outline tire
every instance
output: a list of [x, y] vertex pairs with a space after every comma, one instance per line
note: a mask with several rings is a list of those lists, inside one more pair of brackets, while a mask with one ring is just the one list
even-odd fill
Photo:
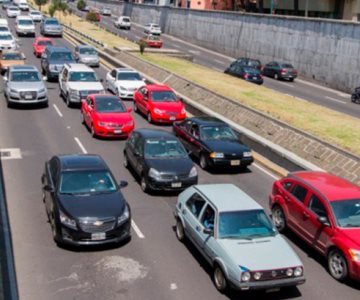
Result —
[[208, 169], [208, 162], [206, 157], [204, 153], [203, 152], [200, 156], [199, 163], [200, 167], [204, 170]]
[[328, 257], [328, 267], [330, 275], [337, 280], [341, 282], [345, 281], [347, 279], [348, 275], [348, 269], [347, 262], [344, 256], [341, 251], [337, 249], [334, 249], [329, 252]]
[[94, 126], [93, 125], [92, 123], [90, 128], [91, 134], [91, 135], [94, 139], [95, 138], [97, 137]]
[[151, 125], [153, 122], [152, 118], [151, 115], [150, 111], [147, 115], [147, 120]]
[[186, 238], [184, 228], [182, 223], [180, 219], [178, 217], [176, 220], [176, 229], [175, 231], [177, 239], [181, 242], [184, 242]]
[[125, 151], [124, 153], [124, 158], [123, 163], [124, 167], [128, 169], [129, 168], [129, 164]]
[[290, 78], [289, 80], [290, 82], [294, 82], [294, 78]]
[[133, 104], [134, 108], [134, 112], [138, 113], [138, 111], [139, 111], [136, 103], [134, 100], [134, 106]]
[[216, 264], [214, 267], [213, 276], [214, 285], [219, 292], [223, 293], [227, 290], [228, 286], [227, 280], [222, 270], [219, 265]]
[[55, 218], [54, 213], [55, 212], [51, 211], [49, 213], [49, 218], [52, 234], [52, 235], [54, 242], [58, 244], [59, 240], [58, 235], [58, 229], [57, 227]]
[[282, 208], [278, 205], [275, 205], [272, 209], [272, 219], [275, 226], [280, 233], [284, 233], [285, 232], [287, 227], [285, 215]]
[[274, 78], [275, 80], [279, 80], [280, 79], [278, 74], [276, 73], [274, 73]]
[[70, 100], [70, 96], [68, 93], [66, 96], [66, 104], [69, 108], [72, 107], [72, 104]]
[[142, 175], [140, 181], [140, 185], [143, 192], [145, 193], [149, 192], [149, 187], [146, 179], [144, 175]]

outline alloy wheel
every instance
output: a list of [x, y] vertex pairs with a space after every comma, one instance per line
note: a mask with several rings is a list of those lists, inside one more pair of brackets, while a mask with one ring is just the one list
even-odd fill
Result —
[[177, 239], [181, 242], [183, 242], [185, 238], [185, 234], [184, 229], [182, 222], [178, 219], [176, 221], [176, 235]]
[[347, 278], [348, 274], [348, 269], [346, 260], [343, 255], [339, 250], [335, 249], [330, 252], [328, 256], [328, 265], [329, 271], [332, 277], [334, 277], [336, 280], [343, 281]]
[[205, 170], [206, 170], [208, 166], [207, 160], [204, 154], [201, 154], [200, 159], [200, 167]]
[[278, 230], [280, 232], [284, 232], [286, 228], [286, 221], [284, 213], [282, 209], [282, 208], [277, 205], [273, 207], [272, 212], [272, 219], [275, 226]]
[[148, 190], [148, 184], [147, 184], [145, 176], [142, 176], [141, 179], [141, 183], [140, 181], [141, 188], [143, 192], [147, 192]]
[[223, 292], [226, 290], [227, 286], [227, 282], [222, 270], [221, 269], [219, 266], [215, 266], [214, 271], [214, 279], [215, 287], [216, 287], [218, 291]]
[[124, 152], [124, 157], [123, 164], [125, 168], [128, 168], [129, 166], [127, 157], [125, 153]]

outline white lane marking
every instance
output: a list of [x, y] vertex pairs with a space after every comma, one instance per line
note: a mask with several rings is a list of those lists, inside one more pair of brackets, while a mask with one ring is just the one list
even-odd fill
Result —
[[78, 145], [84, 154], [85, 154], [89, 153], [87, 151], [81, 142], [78, 137], [74, 137], [75, 140]]
[[352, 96], [349, 94], [344, 93], [340, 92], [337, 92], [336, 94], [341, 97], [346, 98], [348, 98]]
[[320, 85], [315, 83], [310, 82], [297, 78], [296, 81], [301, 83], [304, 84], [315, 87], [316, 88], [327, 91], [338, 94], [339, 95], [347, 98], [351, 96], [350, 94], [343, 93], [334, 89], [333, 89], [326, 87]]
[[193, 54], [198, 55], [200, 54], [200, 51], [192, 50], [188, 50], [189, 52]]
[[251, 164], [269, 176], [276, 180], [279, 179], [279, 178], [280, 177], [276, 176], [267, 170], [256, 163]]
[[285, 82], [277, 81], [277, 83], [284, 85], [288, 87], [290, 87], [294, 88], [295, 86], [291, 84], [289, 84]]
[[176, 290], [177, 288], [177, 287], [176, 283], [171, 283], [170, 286], [170, 290]]
[[19, 148], [1, 148], [0, 151], [0, 159], [3, 160], [18, 159], [22, 159], [22, 157], [21, 152]]
[[183, 47], [180, 46], [175, 44], [170, 47], [181, 48]]
[[71, 129], [71, 126], [67, 126], [67, 129]]
[[145, 237], [142, 232], [141, 232], [139, 228], [136, 224], [132, 218], [131, 223], [131, 225], [133, 229], [136, 233], [137, 235], [140, 239], [144, 239]]
[[63, 115], [60, 110], [55, 103], [54, 105], [53, 103], [53, 106], [56, 111], [60, 117], [63, 117]]
[[348, 103], [347, 102], [340, 100], [327, 96], [325, 98], [329, 100], [344, 104]]

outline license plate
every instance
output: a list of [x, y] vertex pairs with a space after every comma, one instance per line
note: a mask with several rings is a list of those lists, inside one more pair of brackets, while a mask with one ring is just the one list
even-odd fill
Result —
[[92, 233], [91, 236], [91, 240], [102, 240], [106, 239], [106, 233]]
[[280, 291], [280, 288], [273, 288], [271, 289], [267, 289], [266, 292], [267, 293], [277, 292]]
[[240, 164], [240, 160], [231, 160], [230, 162], [231, 166], [239, 166]]
[[172, 183], [171, 186], [173, 188], [179, 188], [183, 185], [182, 184], [181, 182], [177, 183]]
[[25, 99], [32, 99], [32, 95], [25, 95]]
[[117, 134], [121, 134], [122, 132], [122, 130], [114, 130], [114, 133]]
[[258, 77], [253, 77], [253, 80], [256, 80], [257, 78]]
[[172, 116], [173, 117], [170, 117], [171, 122], [172, 121], [176, 120], [176, 117]]

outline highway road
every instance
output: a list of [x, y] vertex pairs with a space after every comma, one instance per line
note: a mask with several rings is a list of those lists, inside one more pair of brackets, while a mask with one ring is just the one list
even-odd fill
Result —
[[[80, 112], [78, 108], [69, 109], [60, 97], [57, 83], [47, 83], [50, 99], [48, 108], [8, 108], [2, 93], [0, 104], [0, 148], [17, 148], [21, 155], [13, 159], [3, 160], [5, 183], [20, 298], [25, 300], [102, 299], [154, 299], [158, 300], [183, 299], [237, 299], [243, 297], [250, 299], [315, 299], [319, 300], [358, 299], [360, 285], [355, 283], [343, 284], [336, 281], [327, 273], [324, 260], [292, 235], [287, 236], [290, 243], [304, 263], [307, 282], [297, 288], [273, 293], [247, 292], [243, 295], [233, 292], [223, 295], [218, 293], [212, 283], [210, 269], [192, 246], [179, 243], [174, 234], [174, 221], [172, 213], [176, 200], [176, 194], [160, 193], [150, 196], [143, 193], [135, 179], [122, 165], [122, 150], [126, 141], [93, 139], [88, 130], [80, 123]], [[133, 220], [132, 240], [126, 244], [109, 247], [85, 248], [74, 249], [57, 247], [53, 242], [43, 203], [40, 178], [43, 171], [45, 160], [55, 154], [80, 153], [99, 153], [111, 168], [118, 181], [127, 180], [130, 184], [122, 191], [132, 208]], [[274, 176], [253, 164], [246, 172], [232, 174], [208, 173], [199, 169], [199, 183], [234, 183], [265, 207]], [[40, 69], [40, 62], [32, 53], [33, 38], [20, 38], [21, 48], [27, 58], [27, 63], [35, 65]], [[143, 117], [134, 114], [137, 128], [144, 127], [154, 127], [166, 130], [172, 130], [169, 126], [150, 126]], [[57, 38], [55, 43], [73, 48], [72, 44], [63, 39]], [[104, 78], [107, 71], [103, 66], [96, 70], [100, 77]], [[271, 260], [271, 252], [265, 255]], [[0, 79], [1, 91], [4, 80]], [[126, 105], [133, 105], [129, 100]]]
[[[356, 117], [360, 117], [360, 105], [352, 103], [350, 99], [350, 95], [343, 92], [331, 89], [300, 79], [295, 80], [294, 82], [283, 81], [277, 81], [271, 78], [264, 77], [264, 86], [291, 96], [304, 99], [337, 111], [343, 113]], [[235, 58], [229, 57], [223, 54], [215, 52], [185, 41], [173, 36], [163, 34], [162, 38], [164, 42], [164, 48], [175, 49], [193, 56], [195, 63], [223, 72]], [[102, 16], [101, 20], [101, 24], [105, 27], [123, 37], [133, 41], [138, 41], [144, 34], [143, 27], [138, 24], [133, 24], [130, 31], [118, 29], [114, 27], [114, 23], [115, 17]], [[108, 7], [112, 7], [115, 12], [119, 10], [114, 8], [114, 1], [100, 0], [102, 1], [87, 1], [89, 6], [100, 8], [105, 5]], [[76, 3], [69, 3], [75, 13], [84, 17], [85, 13], [76, 9]]]

